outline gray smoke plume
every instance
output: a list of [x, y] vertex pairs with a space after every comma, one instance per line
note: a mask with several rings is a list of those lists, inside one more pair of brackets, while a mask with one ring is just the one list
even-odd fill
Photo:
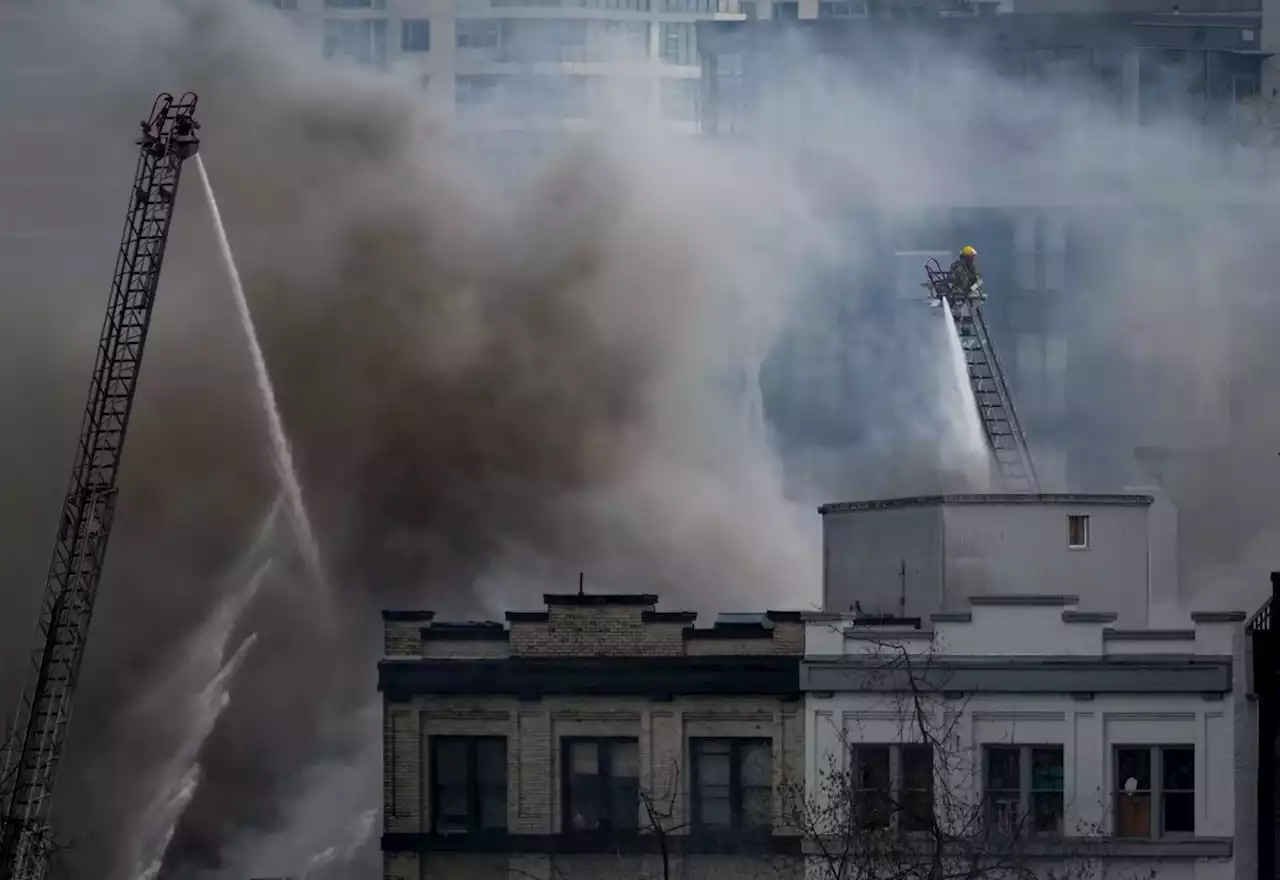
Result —
[[[378, 735], [362, 710], [372, 701], [380, 607], [411, 606], [473, 616], [537, 603], [540, 591], [571, 586], [578, 569], [603, 588], [656, 590], [683, 606], [810, 606], [817, 592], [816, 516], [783, 500], [780, 473], [760, 428], [760, 412], [720, 393], [716, 379], [744, 369], [736, 343], [759, 352], [795, 286], [761, 234], [768, 224], [812, 225], [787, 186], [737, 191], [737, 173], [769, 178], [745, 162], [728, 169], [694, 145], [665, 145], [643, 130], [569, 143], [513, 188], [494, 188], [427, 112], [410, 84], [318, 63], [282, 24], [250, 6], [140, 2], [65, 7], [52, 34], [84, 51], [67, 62], [75, 75], [28, 102], [83, 101], [90, 119], [72, 118], [76, 169], [124, 184], [133, 125], [155, 90], [190, 87], [201, 93], [204, 153], [242, 270], [337, 595], [337, 629], [296, 574], [270, 576], [241, 624], [257, 641], [228, 687], [232, 696], [200, 755], [200, 784], [175, 831], [162, 876], [258, 869], [257, 854], [282, 850], [263, 834], [296, 820], [312, 826], [316, 871], [361, 841], [317, 840], [316, 813], [293, 806], [311, 786], [332, 787], [315, 772], [361, 758]], [[228, 571], [276, 493], [257, 400], [197, 186], [184, 188], [128, 451], [120, 515], [59, 797], [68, 833], [86, 836], [69, 856], [78, 864], [132, 868], [145, 814], [193, 723], [173, 701], [138, 701], [136, 691], [160, 686], [153, 665], [176, 663], [220, 598]], [[67, 207], [50, 222], [103, 222], [103, 233], [64, 258], [98, 264], [84, 284], [61, 291], [55, 310], [75, 316], [43, 354], [41, 392], [68, 410], [44, 449], [13, 450], [51, 495], [66, 453], [109, 270], [112, 198], [98, 212]], [[15, 578], [6, 593], [22, 619], [36, 592]], [[324, 808], [342, 825], [346, 802]], [[808, 249], [826, 244], [815, 224]], [[49, 500], [23, 514], [40, 520]]]
[[[541, 591], [571, 589], [580, 569], [600, 588], [655, 590], [673, 607], [808, 607], [817, 597], [816, 517], [802, 502], [966, 485], [946, 468], [947, 410], [929, 320], [889, 315], [883, 283], [863, 282], [886, 243], [846, 221], [850, 206], [905, 229], [929, 227], [948, 204], [1031, 204], [1097, 211], [1096, 235], [1113, 246], [1077, 275], [1089, 288], [1064, 293], [1054, 320], [1093, 353], [1070, 392], [1074, 420], [1032, 439], [1047, 447], [1087, 436], [1105, 482], [1139, 445], [1228, 445], [1187, 465], [1166, 463], [1182, 506], [1200, 605], [1235, 604], [1278, 523], [1265, 501], [1276, 487], [1273, 310], [1250, 308], [1243, 296], [1262, 287], [1275, 229], [1228, 204], [1242, 192], [1270, 204], [1267, 186], [1176, 117], [1140, 131], [1085, 100], [1070, 82], [1010, 86], [971, 59], [933, 50], [933, 90], [880, 81], [872, 88], [815, 59], [778, 74], [777, 114], [754, 145], [674, 141], [623, 121], [560, 145], [501, 183], [428, 111], [412, 83], [319, 62], [285, 23], [249, 6], [188, 0], [42, 4], [36, 26], [2, 29], [6, 225], [55, 235], [0, 239], [10, 292], [0, 333], [0, 391], [17, 430], [3, 433], [4, 642], [16, 658], [27, 641], [105, 296], [137, 119], [156, 90], [199, 90], [205, 155], [244, 277], [335, 588], [336, 629], [296, 570], [281, 562], [245, 613], [239, 636], [257, 635], [200, 759], [201, 784], [172, 837], [164, 877], [341, 871], [344, 853], [360, 850], [379, 780], [374, 681], [380, 607], [429, 607], [463, 617], [537, 605]], [[259, 402], [198, 189], [189, 180], [181, 196], [122, 481], [121, 506], [58, 800], [74, 863], [125, 877], [143, 819], [194, 720], [138, 695], [163, 690], [202, 626], [228, 597], [227, 580], [276, 495]], [[822, 383], [800, 368], [838, 354], [840, 393], [817, 401], [818, 420], [791, 419], [783, 471], [752, 388], [762, 368], [767, 415], [779, 424]], [[824, 419], [862, 422], [857, 444], [823, 442]], [[1229, 431], [1213, 408], [1217, 384], [1232, 391]], [[772, 344], [784, 322], [793, 358]], [[927, 246], [951, 250], [960, 243], [938, 233]], [[4, 661], [5, 686], [13, 688], [18, 664]]]

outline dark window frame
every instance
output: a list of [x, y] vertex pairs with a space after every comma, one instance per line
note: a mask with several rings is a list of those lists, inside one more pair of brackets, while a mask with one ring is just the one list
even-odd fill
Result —
[[[401, 53], [406, 54], [425, 54], [430, 52], [432, 47], [432, 24], [430, 18], [421, 17], [401, 18]], [[416, 39], [425, 35], [425, 40]]]
[[[772, 737], [711, 737], [690, 737], [688, 741], [690, 776], [690, 807], [691, 829], [694, 833], [705, 835], [743, 834], [758, 835], [773, 835], [777, 793], [773, 781], [776, 757]], [[703, 814], [702, 791], [701, 750], [712, 745], [722, 746], [727, 744], [729, 749], [729, 797], [730, 823], [729, 827], [706, 824]], [[745, 819], [745, 789], [742, 782], [743, 759], [748, 747], [768, 747], [770, 758], [770, 810], [767, 824], [747, 823]]]
[[[508, 737], [500, 735], [429, 735], [428, 740], [429, 749], [431, 828], [432, 834], [448, 834], [505, 833], [508, 828], [507, 810], [503, 810], [502, 826], [484, 825], [481, 808], [485, 790], [493, 787], [482, 784], [480, 774], [480, 746], [484, 743], [501, 743], [504, 762], [502, 777], [502, 802], [509, 805]], [[466, 747], [467, 759], [467, 780], [465, 785], [468, 814], [465, 828], [440, 831], [442, 789], [446, 787], [440, 782], [439, 765], [439, 746], [446, 744], [460, 744]]]
[[1090, 548], [1091, 528], [1091, 517], [1087, 514], [1068, 514], [1068, 548], [1074, 550], [1085, 550]]
[[[879, 743], [868, 742], [851, 745], [849, 755], [850, 791], [856, 805], [872, 799], [887, 798], [888, 820], [876, 824], [881, 828], [900, 834], [915, 835], [933, 830], [936, 814], [936, 757], [931, 743]], [[888, 793], [882, 792], [879, 787], [864, 787], [861, 783], [860, 769], [865, 755], [871, 752], [884, 753], [888, 761]], [[927, 788], [905, 787], [907, 757], [914, 752], [927, 756], [930, 769]], [[907, 794], [927, 794], [929, 809], [928, 816], [919, 822], [903, 821], [910, 815]]]
[[[1192, 838], [1196, 835], [1195, 824], [1196, 787], [1195, 782], [1196, 750], [1194, 744], [1178, 743], [1169, 743], [1154, 745], [1136, 743], [1115, 745], [1112, 749], [1112, 835], [1137, 840], [1175, 840]], [[1150, 787], [1136, 789], [1134, 794], [1146, 794], [1150, 800], [1147, 835], [1121, 835], [1119, 827], [1119, 803], [1126, 795], [1120, 777], [1120, 753], [1125, 751], [1148, 752], [1149, 760]], [[1171, 751], [1191, 752], [1191, 787], [1172, 789], [1165, 786], [1165, 754]], [[1171, 795], [1191, 795], [1191, 829], [1169, 831], [1165, 828], [1166, 812], [1166, 796]]]
[[[995, 807], [996, 795], [1003, 795], [1002, 800], [1007, 800], [1014, 789], [993, 789], [991, 785], [992, 756], [998, 752], [1015, 752], [1018, 756], [1019, 781], [1016, 837], [1059, 838], [1065, 835], [1065, 776], [1066, 767], [1064, 746], [1057, 744], [1029, 744], [1021, 745], [992, 743], [983, 745], [982, 785], [984, 821], [989, 833], [1002, 837], [1010, 835], [1008, 831], [999, 828]], [[1061, 787], [1057, 789], [1035, 788], [1033, 770], [1035, 752], [1055, 752], [1059, 758], [1062, 775]], [[1036, 829], [1036, 796], [1056, 796], [1059, 829], [1055, 831]]]
[[[639, 738], [622, 736], [562, 736], [560, 740], [560, 762], [561, 830], [563, 834], [580, 835], [592, 835], [638, 833], [640, 826], [639, 765]], [[575, 829], [573, 821], [572, 770], [571, 751], [576, 744], [595, 744], [597, 748], [597, 775], [601, 808], [600, 827], [592, 829]], [[635, 779], [636, 799], [633, 811], [620, 823], [614, 813], [615, 778], [612, 772], [613, 749], [618, 745], [633, 746], [637, 749], [637, 775]]]

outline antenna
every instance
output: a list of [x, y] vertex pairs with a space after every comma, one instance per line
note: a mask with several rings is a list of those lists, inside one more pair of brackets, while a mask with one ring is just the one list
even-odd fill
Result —
[[584, 593], [584, 572], [580, 571], [579, 574], [578, 595], [583, 597]]
[[900, 561], [900, 598], [899, 603], [901, 616], [906, 617], [906, 572], [905, 557]]

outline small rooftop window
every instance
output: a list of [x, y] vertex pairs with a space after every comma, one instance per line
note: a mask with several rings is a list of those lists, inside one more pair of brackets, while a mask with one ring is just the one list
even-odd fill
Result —
[[1086, 515], [1068, 515], [1068, 545], [1070, 549], [1085, 549], [1089, 547], [1090, 527], [1090, 517]]

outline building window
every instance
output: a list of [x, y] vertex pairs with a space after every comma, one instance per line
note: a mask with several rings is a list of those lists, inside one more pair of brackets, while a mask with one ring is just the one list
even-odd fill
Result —
[[930, 744], [918, 745], [860, 745], [853, 748], [851, 754], [854, 805], [859, 815], [862, 827], [894, 828], [906, 832], [926, 831], [932, 828], [934, 784], [933, 752]]
[[844, 18], [865, 17], [867, 13], [867, 5], [865, 0], [819, 0], [819, 18]]
[[298, 8], [297, 0], [257, 0], [258, 4], [264, 6], [284, 11], [296, 11]]
[[1068, 515], [1068, 545], [1070, 549], [1085, 549], [1089, 547], [1090, 529], [1090, 519], [1088, 515]]
[[338, 18], [324, 20], [324, 50], [326, 58], [344, 58], [364, 64], [383, 65], [386, 59], [386, 20], [366, 18]]
[[773, 19], [778, 20], [798, 20], [799, 16], [799, 3], [786, 0], [786, 2], [775, 2], [773, 5]]
[[616, 738], [563, 738], [562, 743], [563, 779], [563, 828], [569, 831], [617, 831], [637, 828], [640, 804], [638, 739]]
[[1189, 746], [1173, 746], [1141, 747], [1127, 746], [1116, 749], [1115, 798], [1115, 833], [1117, 837], [1136, 838], [1158, 838], [1172, 835], [1195, 834], [1194, 748]]
[[684, 23], [661, 23], [660, 28], [660, 44], [659, 51], [662, 58], [669, 63], [685, 65], [694, 65], [699, 63], [696, 36], [696, 24], [689, 22]]
[[414, 19], [404, 19], [401, 23], [401, 51], [407, 53], [414, 53], [429, 52], [431, 44], [431, 24], [429, 19], [418, 18]]
[[386, 0], [325, 0], [325, 8], [332, 9], [351, 9], [380, 10], [386, 8]]
[[767, 739], [721, 739], [698, 738], [689, 740], [692, 763], [692, 819], [694, 829], [703, 831], [718, 830], [763, 830], [772, 828], [773, 798], [773, 771], [772, 742]]
[[997, 833], [1012, 836], [1027, 834], [1062, 834], [1064, 811], [1064, 780], [1063, 749], [1059, 746], [988, 746], [985, 755], [985, 788], [988, 824], [991, 830]]
[[432, 826], [435, 833], [462, 833], [486, 830], [505, 830], [507, 826], [507, 772], [506, 739], [502, 737], [472, 737], [434, 736], [430, 738], [431, 756], [430, 762]]
[[500, 19], [456, 19], [456, 48], [461, 49], [474, 49], [497, 48], [500, 43]]

